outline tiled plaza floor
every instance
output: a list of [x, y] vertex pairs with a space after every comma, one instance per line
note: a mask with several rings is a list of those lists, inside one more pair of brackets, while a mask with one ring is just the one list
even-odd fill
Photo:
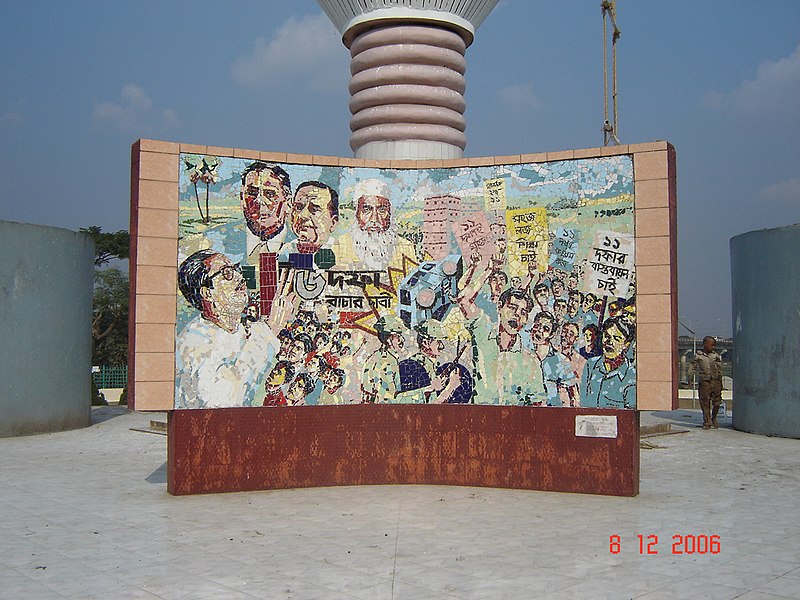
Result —
[[[165, 416], [130, 412], [118, 407], [94, 408], [94, 425], [83, 430], [0, 440], [0, 599], [155, 599], [472, 599], [668, 599], [695, 598], [759, 600], [800, 599], [800, 441], [751, 435], [730, 429], [728, 420], [720, 430], [695, 429], [699, 413], [689, 410], [642, 414], [642, 424], [670, 421], [674, 428], [687, 427], [687, 433], [648, 438], [642, 451], [640, 496], [627, 498], [475, 488], [415, 486], [342, 487], [171, 498], [165, 490], [166, 437], [133, 430]], [[673, 535], [719, 536], [720, 553], [673, 554]], [[640, 554], [638, 536], [658, 536], [657, 555]], [[620, 535], [620, 553], [610, 553], [609, 537]]]

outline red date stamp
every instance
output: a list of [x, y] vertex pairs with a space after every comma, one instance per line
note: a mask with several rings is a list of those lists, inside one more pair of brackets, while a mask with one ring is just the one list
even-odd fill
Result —
[[[717, 554], [721, 553], [721, 540], [719, 535], [673, 534], [671, 540], [671, 555]], [[637, 533], [639, 555], [659, 555], [659, 536], [652, 534], [646, 535]], [[618, 535], [609, 535], [609, 553], [618, 555], [622, 550], [622, 537]]]

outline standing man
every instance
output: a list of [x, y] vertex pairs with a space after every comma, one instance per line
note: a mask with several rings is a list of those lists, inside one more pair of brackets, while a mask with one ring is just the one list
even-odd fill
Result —
[[[568, 361], [579, 387], [587, 359], [582, 356], [578, 350], [579, 325], [573, 322], [567, 322], [562, 326], [561, 335], [560, 354], [567, 363]], [[572, 406], [580, 406], [579, 394], [570, 395], [568, 390], [562, 389], [562, 400], [567, 396], [565, 404]]]
[[712, 336], [706, 336], [703, 340], [703, 349], [697, 352], [692, 362], [691, 374], [697, 374], [699, 381], [699, 398], [703, 416], [703, 429], [718, 428], [717, 416], [722, 400], [721, 394], [722, 388], [722, 360], [720, 355], [715, 352], [716, 341]]
[[[531, 327], [530, 340], [533, 353], [538, 360], [547, 397], [546, 402], [548, 406], [564, 406], [562, 392], [570, 406], [574, 406], [578, 395], [578, 379], [572, 370], [569, 362], [562, 354], [557, 353], [553, 345], [553, 341], [557, 328], [557, 318], [549, 312], [544, 311], [536, 314]], [[544, 402], [540, 395], [532, 395], [533, 403]]]
[[[521, 334], [535, 303], [523, 289], [508, 288], [499, 295], [497, 308], [498, 318], [496, 323], [475, 302], [479, 290], [490, 273], [486, 268], [485, 275], [472, 280], [459, 291], [457, 302], [465, 320], [466, 328], [470, 335], [472, 347], [472, 369], [477, 381], [475, 387], [477, 393], [476, 403], [516, 404], [521, 396], [541, 393], [543, 389], [541, 373], [535, 359], [523, 345]], [[480, 260], [480, 254], [469, 258], [474, 264]]]

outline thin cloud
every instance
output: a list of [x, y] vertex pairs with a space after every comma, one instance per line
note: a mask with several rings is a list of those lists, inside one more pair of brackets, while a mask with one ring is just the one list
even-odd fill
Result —
[[325, 15], [320, 13], [303, 17], [299, 19], [292, 17], [281, 26], [272, 39], [256, 38], [252, 52], [237, 59], [232, 66], [232, 76], [238, 82], [249, 87], [274, 87], [283, 83], [290, 84], [286, 79], [291, 78], [291, 85], [296, 87], [298, 79], [305, 81], [305, 88], [320, 91], [347, 89], [349, 57], [337, 31]]
[[772, 115], [782, 118], [797, 118], [797, 103], [800, 96], [800, 43], [789, 56], [775, 61], [764, 61], [757, 69], [754, 79], [743, 82], [739, 87], [728, 93], [713, 92], [707, 95], [706, 101], [709, 106], [727, 112], [760, 116]]
[[11, 125], [20, 125], [26, 122], [25, 116], [20, 109], [28, 103], [23, 99], [16, 102], [6, 110], [0, 113], [0, 124]]
[[161, 111], [162, 120], [164, 124], [168, 127], [173, 128], [178, 128], [179, 124], [176, 111], [172, 109], [165, 109]]
[[93, 113], [93, 119], [97, 125], [109, 125], [123, 131], [128, 131], [136, 129], [149, 129], [155, 126], [165, 126], [172, 129], [178, 125], [177, 116], [174, 110], [170, 109], [156, 110], [152, 100], [141, 87], [134, 84], [126, 84], [121, 91], [121, 101], [96, 103]]
[[501, 89], [497, 92], [501, 103], [511, 108], [520, 109], [530, 109], [537, 108], [540, 103], [534, 92], [532, 83], [512, 85]]
[[792, 178], [788, 180], [770, 185], [766, 187], [760, 192], [760, 196], [768, 200], [783, 202], [796, 202], [800, 201], [800, 178]]
[[13, 125], [18, 125], [24, 123], [25, 119], [23, 115], [17, 112], [13, 111], [8, 111], [0, 114], [0, 123], [8, 124]]

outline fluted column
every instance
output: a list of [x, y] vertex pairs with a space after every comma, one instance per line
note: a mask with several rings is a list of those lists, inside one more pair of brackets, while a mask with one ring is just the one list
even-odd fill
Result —
[[317, 0], [342, 35], [342, 41], [351, 51], [350, 109], [352, 114], [350, 144], [357, 158], [388, 159], [461, 159], [466, 145], [465, 127], [465, 51], [474, 39], [475, 31], [500, 0]]
[[464, 99], [466, 62], [464, 56], [466, 45], [459, 33], [433, 25], [408, 25], [402, 24], [378, 27], [357, 35], [350, 45], [351, 56], [350, 109], [352, 115], [350, 144], [357, 158], [461, 158], [466, 144], [464, 111], [466, 107]]

